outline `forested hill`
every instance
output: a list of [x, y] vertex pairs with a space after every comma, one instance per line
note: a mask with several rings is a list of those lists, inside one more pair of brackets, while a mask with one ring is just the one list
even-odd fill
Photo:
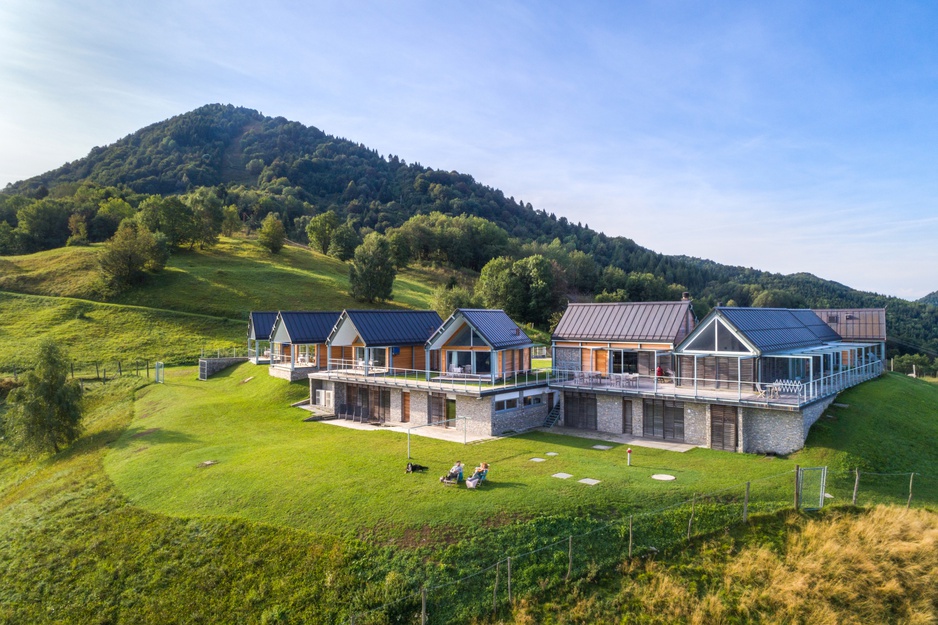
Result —
[[[385, 157], [364, 146], [281, 117], [271, 118], [249, 109], [215, 103], [142, 129], [109, 146], [93, 148], [88, 156], [41, 175], [8, 186], [0, 195], [0, 253], [27, 252], [65, 244], [69, 214], [82, 211], [92, 241], [117, 227], [95, 222], [96, 203], [117, 195], [135, 209], [146, 196], [188, 194], [200, 187], [211, 187], [224, 203], [236, 205], [241, 218], [250, 227], [256, 227], [267, 213], [277, 212], [292, 237], [303, 238], [310, 216], [333, 210], [359, 233], [399, 228], [415, 215], [472, 215], [492, 222], [506, 231], [512, 243], [496, 251], [518, 258], [540, 253], [564, 270], [559, 280], [568, 293], [586, 298], [601, 294], [608, 299], [643, 299], [670, 296], [681, 288], [693, 292], [700, 314], [718, 302], [760, 306], [886, 307], [890, 328], [902, 342], [938, 351], [938, 310], [935, 306], [862, 292], [806, 274], [786, 276], [687, 257], [659, 255], [624, 237], [610, 237], [542, 210], [478, 182], [467, 174], [439, 171], [389, 155]], [[27, 203], [57, 201], [65, 212], [35, 210], [19, 219]], [[443, 250], [436, 256], [459, 266], [460, 262]], [[416, 255], [417, 260], [437, 259], [430, 250]], [[59, 215], [56, 227], [43, 223], [53, 213]], [[479, 271], [477, 259], [463, 266]]]
[[921, 298], [917, 301], [924, 304], [928, 304], [938, 306], [938, 291], [935, 291]]

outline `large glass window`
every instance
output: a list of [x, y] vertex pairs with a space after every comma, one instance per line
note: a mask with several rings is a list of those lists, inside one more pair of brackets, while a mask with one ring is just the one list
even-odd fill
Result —
[[475, 367], [474, 372], [477, 374], [487, 374], [491, 373], [491, 353], [487, 351], [485, 352], [475, 352]]
[[610, 350], [610, 373], [628, 373], [633, 374], [638, 372], [638, 353], [634, 351], [620, 350]]
[[591, 394], [577, 393], [569, 393], [564, 393], [564, 425], [568, 427], [595, 430], [597, 429], [597, 407], [596, 396]]

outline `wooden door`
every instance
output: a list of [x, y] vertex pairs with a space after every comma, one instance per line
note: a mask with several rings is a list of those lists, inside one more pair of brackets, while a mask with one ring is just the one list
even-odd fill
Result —
[[711, 405], [711, 448], [715, 449], [731, 451], [736, 451], [738, 443], [737, 428], [737, 407], [731, 406]]
[[402, 422], [406, 423], [410, 422], [410, 392], [402, 392], [401, 419]]
[[623, 421], [623, 433], [631, 435], [633, 432], [633, 420], [632, 401], [629, 399], [623, 399], [622, 413]]

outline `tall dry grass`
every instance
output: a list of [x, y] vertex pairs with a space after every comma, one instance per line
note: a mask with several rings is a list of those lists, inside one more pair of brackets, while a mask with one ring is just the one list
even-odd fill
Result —
[[911, 625], [938, 623], [938, 515], [924, 510], [880, 506], [860, 514], [845, 511], [807, 522], [793, 515], [781, 549], [748, 545], [736, 552], [729, 539], [714, 539], [670, 562], [636, 561], [624, 565], [622, 583], [611, 592], [577, 588], [563, 601], [538, 605], [527, 603], [517, 606], [513, 616], [515, 623], [683, 623], [714, 625], [734, 623], [837, 624], [900, 623]]

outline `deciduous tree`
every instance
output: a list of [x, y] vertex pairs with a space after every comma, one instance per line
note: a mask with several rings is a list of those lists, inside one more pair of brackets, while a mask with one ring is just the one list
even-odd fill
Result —
[[387, 301], [392, 299], [393, 284], [396, 274], [396, 270], [391, 260], [391, 252], [390, 245], [386, 237], [374, 232], [367, 235], [363, 243], [355, 249], [354, 257], [349, 270], [350, 293], [353, 298], [364, 302]]
[[286, 234], [285, 229], [279, 217], [274, 213], [269, 213], [265, 218], [258, 233], [258, 242], [272, 253], [279, 253], [283, 246], [286, 238]]
[[333, 233], [339, 225], [339, 218], [335, 212], [330, 210], [314, 217], [310, 221], [306, 230], [310, 244], [318, 248], [321, 253], [325, 254], [329, 253]]

